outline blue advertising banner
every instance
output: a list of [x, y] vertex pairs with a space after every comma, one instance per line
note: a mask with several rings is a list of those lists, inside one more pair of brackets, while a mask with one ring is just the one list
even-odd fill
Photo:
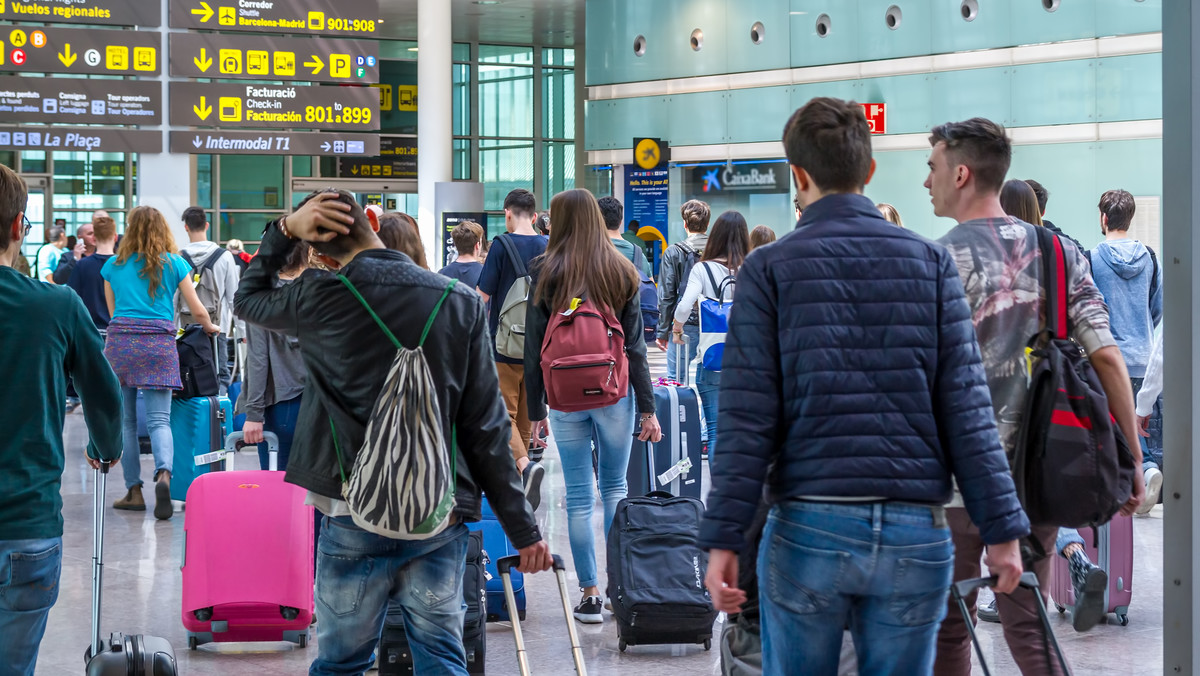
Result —
[[625, 220], [628, 231], [650, 245], [647, 254], [657, 275], [658, 261], [667, 242], [669, 218], [669, 171], [667, 167], [645, 170], [633, 165], [626, 165], [624, 194]]

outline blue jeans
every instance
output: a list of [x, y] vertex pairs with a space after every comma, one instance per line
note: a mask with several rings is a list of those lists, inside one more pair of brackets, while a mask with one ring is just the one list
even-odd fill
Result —
[[[171, 409], [172, 391], [164, 389], [160, 390], [142, 389], [147, 427], [150, 436], [152, 451], [155, 462], [155, 473], [162, 470], [171, 471], [173, 456], [173, 437], [171, 429]], [[123, 449], [121, 461], [126, 488], [131, 489], [142, 484], [140, 473], [140, 448], [138, 440], [136, 407], [138, 388], [122, 386], [123, 404]]]
[[[691, 364], [695, 358], [697, 351], [700, 331], [698, 325], [684, 325], [683, 331], [688, 340], [688, 344], [686, 348], [686, 356], [687, 364]], [[673, 336], [670, 336], [667, 347], [667, 368], [668, 378], [682, 382], [682, 371], [678, 370], [676, 352], [678, 347], [673, 341]]]
[[708, 370], [700, 364], [697, 368], [696, 386], [699, 395], [704, 417], [710, 463], [715, 451], [718, 432], [718, 413], [719, 391], [721, 372]]
[[559, 453], [566, 485], [566, 506], [568, 517], [568, 531], [574, 565], [581, 587], [599, 586], [592, 525], [596, 478], [593, 468], [592, 445], [594, 439], [598, 458], [598, 480], [604, 507], [604, 532], [606, 536], [613, 520], [617, 503], [627, 495], [627, 472], [634, 428], [634, 397], [628, 396], [608, 407], [586, 411], [567, 413], [549, 410], [549, 422]]
[[837, 674], [844, 627], [851, 629], [861, 674], [929, 674], [933, 670], [936, 635], [946, 612], [949, 587], [953, 574], [953, 546], [944, 515], [935, 521], [934, 508], [894, 503], [868, 504], [809, 503], [790, 501], [773, 506], [764, 531], [758, 561], [765, 674]]
[[[298, 396], [291, 399], [268, 406], [264, 411], [264, 431], [273, 432], [278, 438], [279, 445], [277, 463], [277, 471], [286, 471], [295, 433], [302, 397]], [[260, 460], [260, 468], [264, 470], [269, 469], [269, 455], [268, 446], [265, 442], [258, 445], [258, 452]]]
[[415, 674], [467, 676], [466, 658], [462, 635], [465, 610], [462, 591], [468, 536], [467, 527], [456, 523], [437, 536], [419, 542], [392, 539], [366, 532], [355, 525], [349, 517], [327, 518], [323, 519], [318, 555], [316, 600], [319, 655], [310, 668], [309, 676], [361, 675], [373, 664], [373, 654], [380, 636], [389, 602], [401, 608], [412, 652]]
[[1078, 544], [1085, 547], [1085, 541], [1076, 529], [1060, 528], [1056, 539], [1055, 548], [1058, 554], [1062, 556], [1065, 548], [1072, 544]]
[[58, 596], [62, 557], [62, 538], [58, 537], [49, 539], [0, 540], [0, 676], [33, 676], [41, 642], [46, 628], [48, 615]]
[[[1162, 407], [1162, 396], [1158, 397], [1151, 412], [1147, 427], [1149, 438], [1138, 435], [1138, 439], [1143, 453], [1143, 471], [1153, 468], [1163, 470]], [[1140, 391], [1144, 378], [1131, 378], [1135, 399]]]

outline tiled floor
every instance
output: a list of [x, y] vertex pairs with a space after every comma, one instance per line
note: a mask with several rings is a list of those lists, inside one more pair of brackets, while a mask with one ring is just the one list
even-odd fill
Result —
[[[315, 641], [303, 650], [285, 644], [206, 646], [195, 652], [189, 651], [180, 618], [182, 515], [161, 523], [148, 514], [110, 511], [107, 518], [104, 630], [164, 635], [175, 647], [181, 674], [222, 676], [304, 674], [317, 652]], [[1102, 625], [1087, 634], [1074, 634], [1068, 619], [1053, 612], [1057, 634], [1078, 675], [1162, 673], [1161, 553], [1162, 549], [1162, 508], [1157, 508], [1149, 517], [1136, 520], [1135, 590], [1129, 626]], [[90, 633], [91, 475], [81, 459], [85, 432], [80, 414], [69, 416], [66, 433], [69, 460], [63, 486], [65, 533], [62, 587], [59, 600], [52, 612], [37, 669], [38, 675], [63, 676], [81, 673], [82, 657]], [[611, 620], [602, 625], [579, 627], [589, 674], [645, 674], [654, 676], [720, 674], [717, 655], [698, 646], [633, 647], [623, 654], [618, 651], [615, 624]], [[533, 674], [572, 674], [569, 643], [553, 576], [544, 573], [527, 581], [529, 619], [523, 624]], [[548, 476], [539, 517], [555, 551], [569, 554], [563, 498], [563, 481], [553, 449], [547, 455]], [[488, 626], [487, 673], [508, 676], [517, 672], [512, 632], [505, 623]], [[996, 674], [1016, 674], [998, 625], [982, 624], [981, 631], [984, 650]], [[109, 504], [122, 493], [118, 471], [107, 494]], [[150, 459], [143, 455], [144, 477], [150, 474]], [[597, 508], [596, 531], [600, 538], [600, 512]]]

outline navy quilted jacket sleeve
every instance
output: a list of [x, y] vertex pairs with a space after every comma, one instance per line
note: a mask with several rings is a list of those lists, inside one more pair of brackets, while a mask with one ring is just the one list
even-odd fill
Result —
[[996, 429], [986, 378], [963, 290], [949, 253], [940, 245], [885, 223], [866, 197], [845, 195], [825, 197], [811, 206], [797, 231], [753, 253], [740, 270], [724, 355], [719, 406], [721, 442], [717, 447], [707, 513], [700, 531], [701, 547], [738, 551], [760, 501], [777, 502], [794, 498], [871, 498], [940, 505], [951, 499], [951, 474], [959, 480], [970, 515], [988, 544], [1013, 540], [1028, 533], [1028, 522], [1020, 507]]

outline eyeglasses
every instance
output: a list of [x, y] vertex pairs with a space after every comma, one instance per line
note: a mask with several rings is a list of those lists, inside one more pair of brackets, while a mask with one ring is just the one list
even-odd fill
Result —
[[32, 225], [27, 217], [23, 213], [23, 222], [24, 228], [23, 233], [23, 237], [27, 237], [32, 229]]

